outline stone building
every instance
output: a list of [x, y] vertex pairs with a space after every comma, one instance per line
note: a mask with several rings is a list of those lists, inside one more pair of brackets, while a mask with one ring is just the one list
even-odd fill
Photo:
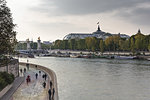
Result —
[[[113, 34], [105, 32], [104, 32], [101, 30], [99, 25], [98, 24], [98, 28], [96, 32], [90, 33], [71, 33], [67, 35], [63, 38], [64, 40], [77, 39], [84, 39], [88, 37], [92, 37], [101, 38], [104, 40], [109, 37], [112, 36], [119, 35], [117, 34]], [[129, 36], [125, 34], [120, 34], [119, 32], [120, 37], [125, 38], [129, 38]]]

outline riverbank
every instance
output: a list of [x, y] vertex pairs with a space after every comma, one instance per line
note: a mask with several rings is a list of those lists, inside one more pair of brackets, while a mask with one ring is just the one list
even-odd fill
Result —
[[146, 52], [142, 53], [144, 52], [139, 52], [138, 54], [134, 54], [131, 52], [104, 52], [103, 54], [99, 52], [95, 52], [81, 51], [77, 51], [61, 50], [53, 50], [48, 52], [50, 53], [48, 54], [42, 54], [38, 56], [45, 57], [64, 57], [79, 58], [98, 58], [113, 59], [131, 59], [129, 60], [133, 59], [144, 60], [149, 60], [150, 58], [150, 52]]

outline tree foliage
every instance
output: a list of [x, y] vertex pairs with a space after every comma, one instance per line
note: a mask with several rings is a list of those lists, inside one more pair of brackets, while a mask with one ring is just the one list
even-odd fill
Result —
[[6, 86], [9, 84], [11, 84], [14, 80], [15, 78], [13, 74], [10, 74], [6, 72], [0, 72], [0, 91]]
[[100, 45], [99, 43], [100, 48], [100, 52], [103, 53], [104, 51], [104, 46], [105, 48], [103, 40], [100, 40]]
[[5, 54], [13, 53], [14, 51], [14, 49], [16, 41], [16, 32], [14, 31], [15, 25], [14, 23], [13, 25], [13, 20], [11, 12], [10, 14], [10, 9], [7, 7], [6, 2], [5, 0], [0, 0], [0, 55]]
[[96, 52], [94, 51], [99, 51], [103, 53], [103, 52], [108, 51], [130, 51], [134, 53], [137, 51], [146, 51], [150, 50], [150, 35], [143, 35], [143, 34], [139, 32], [135, 35], [132, 35], [131, 37], [127, 39], [125, 38], [121, 38], [120, 35], [111, 36], [105, 39], [106, 40], [96, 38], [94, 37], [88, 37], [84, 39], [78, 39], [62, 40], [56, 40], [53, 46], [52, 45], [52, 49], [61, 49], [65, 50], [63, 49], [78, 50], [86, 50]]

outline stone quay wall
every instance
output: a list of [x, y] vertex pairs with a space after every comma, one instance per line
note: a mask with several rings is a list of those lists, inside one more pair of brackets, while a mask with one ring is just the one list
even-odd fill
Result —
[[11, 60], [9, 64], [6, 66], [1, 66], [0, 69], [1, 72], [7, 71], [6, 72], [14, 74], [15, 77], [18, 77], [19, 75], [19, 63], [18, 59], [15, 59]]
[[[26, 66], [26, 64], [29, 64], [29, 68], [36, 68], [45, 72], [45, 74], [46, 72], [49, 77], [49, 79], [50, 77], [53, 84], [52, 85], [54, 86], [51, 86], [55, 89], [55, 93], [54, 100], [59, 100], [58, 93], [57, 80], [57, 78], [55, 72], [52, 70], [43, 66], [29, 63], [20, 62], [19, 65]], [[48, 89], [50, 85], [50, 84], [48, 84]], [[50, 79], [49, 82], [50, 83]]]

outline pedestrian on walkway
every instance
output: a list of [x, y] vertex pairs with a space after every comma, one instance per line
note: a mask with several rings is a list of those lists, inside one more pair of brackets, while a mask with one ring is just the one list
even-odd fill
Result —
[[45, 74], [42, 75], [43, 81], [45, 78]]
[[22, 73], [22, 69], [20, 69], [21, 74]]
[[52, 81], [50, 81], [50, 87], [52, 90]]
[[51, 90], [50, 88], [48, 92], [49, 94], [49, 100], [51, 100]]
[[37, 65], [35, 65], [36, 70], [37, 69]]
[[36, 75], [36, 80], [38, 78], [38, 74], [36, 72], [35, 77]]
[[46, 85], [46, 82], [44, 81], [43, 86], [45, 89]]
[[24, 73], [26, 73], [26, 68], [24, 68]]
[[53, 91], [52, 100], [54, 100], [55, 89], [53, 87]]
[[45, 82], [47, 78], [47, 74], [45, 72]]
[[26, 80], [27, 86], [29, 82], [29, 78], [27, 76]]
[[22, 69], [20, 69], [20, 73], [21, 75], [19, 76], [22, 76]]
[[32, 82], [31, 81], [30, 75], [27, 76], [28, 82]]
[[41, 71], [39, 71], [39, 75], [41, 76]]
[[26, 64], [27, 69], [29, 70], [29, 64]]

